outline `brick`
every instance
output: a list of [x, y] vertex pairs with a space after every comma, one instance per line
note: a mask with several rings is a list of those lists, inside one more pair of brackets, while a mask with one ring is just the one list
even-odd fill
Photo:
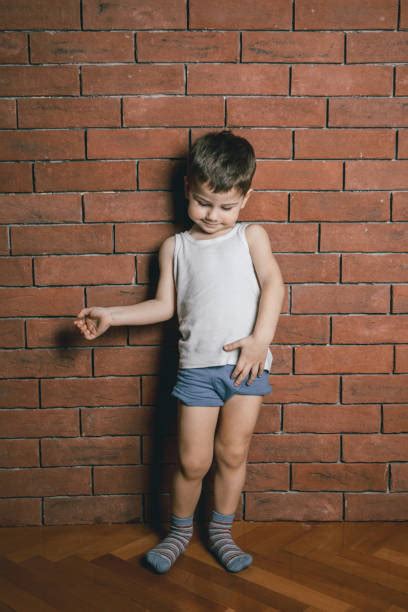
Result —
[[10, 251], [9, 240], [8, 234], [7, 227], [2, 227], [0, 231], [0, 254], [3, 255], [9, 255]]
[[408, 66], [396, 66], [396, 96], [403, 96], [408, 95]]
[[75, 315], [84, 307], [83, 296], [83, 289], [79, 287], [53, 288], [23, 287], [25, 288], [0, 288], [0, 315], [4, 317], [28, 316], [63, 315]]
[[71, 465], [110, 464], [135, 464], [140, 463], [140, 437], [131, 437], [104, 436], [92, 438], [88, 437], [84, 438], [66, 438], [61, 440], [49, 439], [42, 440], [42, 462], [45, 466], [50, 465], [55, 466], [67, 464]]
[[159, 347], [146, 347], [138, 346], [133, 348], [129, 347], [118, 348], [102, 347], [95, 349], [95, 355], [94, 360], [96, 376], [127, 375], [147, 375], [156, 373], [159, 363]]
[[395, 373], [408, 373], [408, 351], [406, 346], [397, 346], [396, 349], [396, 356]]
[[391, 130], [347, 129], [336, 129], [314, 130], [296, 130], [295, 137], [295, 159], [341, 159], [364, 158], [393, 158], [395, 151], [395, 132]]
[[0, 66], [0, 96], [15, 96], [76, 95], [80, 94], [79, 85], [79, 78], [78, 67], [72, 66]]
[[101, 130], [94, 129], [87, 132], [87, 146], [88, 158], [95, 159], [146, 158], [155, 157], [184, 157], [188, 148], [188, 131], [179, 129], [148, 129], [128, 128], [117, 130], [113, 129]]
[[[288, 434], [282, 433], [276, 436], [257, 434], [252, 440], [248, 458], [249, 462], [256, 461], [264, 461], [267, 456], [269, 461], [278, 462], [286, 461], [301, 462], [311, 462], [316, 461], [323, 462], [336, 461], [339, 456], [339, 436], [327, 435], [314, 435], [302, 436], [299, 434]], [[298, 378], [311, 378], [299, 376]], [[323, 377], [327, 380], [331, 377]], [[290, 377], [294, 379], [298, 377]], [[302, 440], [302, 444], [298, 443]]]
[[329, 126], [356, 127], [391, 127], [408, 126], [408, 114], [406, 108], [408, 99], [387, 99], [366, 99], [356, 100], [338, 99], [330, 100], [329, 105]]
[[361, 63], [368, 62], [366, 63], [383, 62], [387, 63], [400, 62], [406, 62], [408, 55], [408, 33], [400, 32], [356, 32], [347, 34], [346, 52], [347, 54], [347, 63], [352, 63], [356, 62]]
[[[35, 439], [15, 440], [2, 439], [2, 453], [1, 460], [2, 468], [9, 467], [7, 468], [15, 467], [20, 468], [22, 464], [26, 466], [39, 466], [39, 454], [38, 443]], [[34, 420], [41, 412], [37, 410], [23, 410], [19, 411], [13, 410], [2, 410], [0, 415], [1, 423], [2, 431], [6, 431], [6, 427], [12, 422], [15, 423], [19, 421], [23, 422], [24, 417]], [[22, 425], [21, 430], [25, 432], [24, 427]]]
[[11, 237], [13, 248], [13, 254], [28, 254], [79, 253], [111, 253], [113, 250], [112, 231], [112, 227], [108, 225], [96, 224], [92, 225], [88, 224], [80, 224], [72, 225], [63, 224], [51, 226], [16, 226], [11, 228]]
[[0, 101], [0, 128], [13, 128], [17, 127], [16, 108], [16, 101], [14, 100], [4, 99]]
[[270, 94], [287, 94], [289, 90], [289, 69], [285, 66], [274, 66], [266, 65], [258, 66], [238, 64], [194, 64], [188, 66], [187, 86], [189, 94]]
[[182, 162], [175, 160], [141, 160], [138, 164], [138, 170], [139, 174], [138, 179], [139, 188], [143, 190], [147, 190], [151, 189], [174, 190], [175, 186], [180, 184], [182, 177], [185, 173], [185, 164], [184, 159]]
[[392, 204], [393, 212], [393, 217], [392, 217], [394, 221], [408, 221], [408, 192], [398, 192], [393, 195], [393, 206]]
[[389, 346], [346, 346], [301, 346], [295, 348], [295, 373], [308, 374], [318, 373], [322, 374], [341, 373], [391, 373], [393, 369], [393, 347]]
[[20, 163], [7, 163], [0, 163], [0, 180], [1, 190], [3, 193], [8, 192], [31, 192], [33, 187], [32, 182], [32, 164], [20, 162]]
[[297, 0], [295, 12], [295, 29], [306, 30], [322, 30], [381, 29], [395, 29], [397, 22], [398, 4], [397, 0], [361, 0], [357, 3], [353, 0], [344, 0], [340, 3], [336, 0]]
[[[5, 320], [5, 319], [0, 321], [0, 346], [3, 348], [11, 348], [24, 347], [25, 342], [24, 320], [13, 319]], [[27, 261], [30, 258], [23, 258]], [[3, 278], [5, 276], [3, 272]]]
[[144, 65], [82, 66], [83, 93], [87, 95], [92, 94], [149, 94], [169, 94], [184, 93], [184, 72], [182, 65]]
[[278, 262], [284, 272], [285, 281], [289, 283], [324, 282], [337, 282], [340, 280], [339, 271], [339, 255], [307, 254], [282, 254], [277, 256]]
[[[343, 435], [344, 445], [343, 449], [344, 453], [344, 460], [347, 462], [368, 461], [377, 462], [404, 461], [408, 460], [408, 451], [407, 436], [403, 435], [399, 436], [384, 434], [371, 435], [359, 434], [357, 435]], [[358, 390], [359, 386], [367, 376], [357, 376], [355, 377], [345, 377], [350, 390], [354, 389]], [[385, 378], [384, 376], [373, 376], [373, 385], [377, 386], [379, 381]], [[388, 377], [389, 382], [398, 385], [398, 379], [403, 378], [408, 379], [408, 377], [395, 377], [392, 379]], [[371, 385], [369, 385], [370, 389], [367, 389], [368, 394], [372, 396], [371, 389]], [[353, 378], [356, 383], [353, 385]]]
[[40, 191], [68, 191], [130, 189], [136, 189], [136, 175], [135, 162], [121, 161], [104, 162], [92, 161], [80, 161], [76, 162], [63, 162], [59, 163], [45, 162], [35, 163], [36, 189]]
[[[235, 135], [247, 138], [254, 148], [257, 158], [290, 158], [292, 155], [292, 132], [288, 129], [271, 129], [265, 128], [261, 129], [253, 128], [236, 128], [232, 131]], [[196, 128], [192, 130], [192, 144], [199, 137], [212, 130]]]
[[387, 492], [383, 494], [377, 493], [373, 493], [368, 496], [364, 493], [360, 494], [346, 494], [346, 500], [347, 508], [345, 520], [350, 521], [400, 521], [407, 520], [408, 494], [403, 493], [399, 494], [395, 493], [391, 494]]
[[270, 221], [286, 221], [288, 217], [288, 194], [284, 192], [269, 192], [253, 191], [250, 200], [240, 214], [240, 219], [251, 221], [262, 221], [266, 219]]
[[0, 159], [5, 160], [68, 159], [83, 159], [85, 155], [84, 136], [83, 132], [63, 130], [54, 131], [48, 130], [35, 131], [23, 130], [6, 130], [0, 132]]
[[408, 189], [408, 161], [352, 161], [346, 163], [346, 189]]
[[[84, 436], [119, 435], [131, 435], [150, 434], [152, 425], [154, 424], [154, 410], [150, 407], [139, 407], [125, 407], [121, 408], [117, 407], [100, 409], [98, 408], [82, 409], [82, 431]], [[101, 472], [97, 480], [101, 481]]]
[[173, 194], [166, 192], [156, 192], [136, 192], [114, 193], [90, 193], [84, 195], [85, 221], [88, 222], [96, 221], [101, 222], [162, 221], [172, 221], [174, 216]]
[[335, 406], [331, 405], [295, 405], [285, 405], [284, 432], [296, 432], [314, 433], [319, 432], [326, 433], [365, 432], [367, 433], [380, 431], [381, 425], [381, 415], [380, 406], [372, 405]]
[[408, 491], [408, 464], [391, 464], [392, 483], [391, 490], [394, 491]]
[[222, 97], [197, 96], [191, 97], [182, 96], [170, 97], [149, 98], [151, 97], [123, 98], [124, 126], [187, 126], [224, 126], [224, 101]]
[[132, 376], [122, 376], [118, 377], [108, 377], [68, 379], [45, 379], [41, 381], [42, 401], [42, 407], [58, 407], [91, 406], [134, 405], [140, 403], [140, 382], [138, 377]]
[[65, 194], [61, 195], [55, 194], [11, 194], [9, 195], [0, 195], [0, 223], [29, 223], [33, 224], [37, 223], [56, 222], [80, 222], [82, 219], [81, 204], [81, 198], [79, 194]]
[[398, 405], [387, 405], [383, 407], [383, 429], [384, 433], [393, 433], [408, 432], [408, 405]]
[[31, 258], [27, 257], [11, 257], [9, 258], [0, 258], [0, 284], [4, 286], [14, 286], [33, 285], [33, 279], [31, 267]]
[[83, 337], [81, 333], [74, 327], [72, 318], [62, 318], [64, 317], [52, 318], [42, 317], [36, 319], [32, 318], [26, 321], [27, 337], [27, 347], [58, 347], [60, 343], [60, 338], [69, 334], [71, 347], [85, 347], [105, 345], [116, 345], [124, 346], [127, 342], [127, 330], [125, 326], [111, 328], [104, 334], [95, 339], [91, 342]]
[[156, 223], [152, 224], [144, 223], [127, 223], [116, 226], [116, 238], [115, 251], [118, 253], [131, 251], [140, 253], [147, 252], [154, 252], [158, 250], [161, 244], [166, 238], [174, 233], [172, 226], [168, 223]]
[[368, 255], [360, 254], [356, 255], [344, 254], [342, 258], [342, 265], [343, 271], [342, 278], [343, 282], [408, 282], [408, 254], [383, 254]]
[[44, 258], [35, 258], [34, 265], [36, 285], [83, 285], [106, 284], [123, 284], [135, 282], [135, 268], [134, 255], [117, 255], [103, 256], [93, 255], [48, 257]]
[[326, 119], [326, 108], [324, 99], [298, 98], [278, 98], [274, 99], [268, 98], [231, 98], [227, 99], [227, 120], [229, 126], [292, 127], [290, 126], [303, 127], [317, 127], [324, 126]]
[[23, 348], [16, 350], [10, 350], [0, 351], [0, 363], [2, 370], [2, 374], [5, 378], [30, 377], [40, 378], [44, 377], [85, 376], [90, 376], [92, 369], [90, 350], [67, 349], [66, 347], [61, 353], [58, 349], [41, 348], [28, 351]]
[[254, 521], [258, 520], [267, 521], [306, 521], [310, 520], [323, 521], [342, 521], [342, 505], [341, 494], [316, 492], [310, 493], [304, 493], [294, 492], [290, 496], [286, 493], [271, 492], [267, 492], [260, 492], [246, 493], [245, 515], [245, 519], [249, 521]]
[[298, 315], [295, 317], [281, 315], [274, 342], [279, 343], [285, 342], [291, 344], [300, 342], [309, 344], [324, 343], [329, 343], [330, 339], [330, 324], [329, 317], [312, 315]]
[[[408, 343], [408, 316], [400, 315], [377, 315], [373, 316], [349, 315], [344, 317], [338, 316], [333, 316], [333, 331], [332, 342], [336, 344], [367, 344], [390, 343]], [[373, 401], [380, 402], [379, 397]]]
[[378, 252], [380, 244], [383, 252], [389, 251], [402, 252], [408, 249], [408, 235], [404, 223], [352, 223], [325, 223], [321, 225], [321, 251], [371, 251]]
[[169, 29], [186, 28], [187, 22], [185, 0], [137, 0], [122, 0], [118, 2], [102, 3], [98, 0], [83, 0], [83, 12], [84, 28], [92, 30], [105, 30], [126, 29], [130, 30], [143, 29]]
[[109, 495], [105, 496], [97, 495], [87, 495], [85, 496], [74, 496], [47, 498], [44, 499], [44, 521], [46, 525], [89, 524], [95, 524], [95, 518], [101, 523], [139, 523], [142, 519], [142, 500], [140, 495]]
[[93, 62], [134, 62], [134, 53], [133, 34], [126, 32], [34, 32], [30, 36], [31, 62], [35, 64], [40, 63], [70, 63]]
[[408, 0], [401, 0], [401, 7], [400, 24], [400, 28], [403, 29], [408, 29]]
[[314, 65], [295, 65], [292, 69], [292, 78], [291, 95], [298, 95], [348, 96], [353, 95], [391, 95], [393, 79], [392, 67], [384, 66], [342, 66], [330, 65], [326, 66]]
[[[344, 376], [343, 381], [343, 403], [368, 402], [375, 401], [388, 403], [408, 401], [408, 375], [401, 374], [397, 376], [381, 375], [362, 375]], [[371, 447], [370, 456], [376, 460], [381, 460], [381, 457], [387, 456], [390, 458], [385, 461], [393, 461], [406, 460], [408, 446], [405, 440], [391, 436], [397, 445], [401, 444], [400, 449], [400, 453], [397, 452], [398, 446], [396, 446], [396, 453], [389, 450], [387, 455], [385, 435], [381, 434], [382, 446], [375, 449]], [[352, 456], [358, 460], [358, 453], [363, 453], [363, 449], [357, 450], [357, 447]], [[346, 456], [351, 457], [347, 452]]]
[[32, 99], [22, 99], [18, 101], [19, 111], [19, 128], [53, 128], [76, 127], [120, 127], [121, 121], [120, 100], [115, 98], [91, 97], [90, 98]]
[[239, 60], [239, 40], [237, 32], [213, 32], [209, 31], [203, 32], [187, 31], [183, 32], [137, 32], [137, 56], [139, 62], [193, 62], [197, 61], [204, 62], [234, 62]]
[[276, 0], [272, 3], [267, 0], [241, 0], [238, 5], [234, 0], [225, 0], [222, 4], [215, 0], [207, 0], [206, 4], [198, 0], [190, 0], [189, 25], [190, 29], [219, 29], [224, 30], [267, 29], [291, 29], [292, 23], [292, 4], [290, 0]]
[[0, 0], [0, 21], [3, 29], [11, 30], [18, 29], [28, 30], [41, 29], [81, 29], [80, 10], [80, 2], [76, 0], [15, 0], [11, 3], [7, 0]]
[[[29, 469], [29, 468], [10, 471], [2, 471], [0, 485], [6, 496], [13, 497], [17, 497], [22, 496], [22, 491], [25, 490], [27, 495], [36, 496], [42, 496], [88, 494], [91, 484], [91, 478], [90, 469], [79, 467], [74, 470], [68, 467], [54, 468], [48, 468], [41, 466], [41, 469]], [[43, 445], [46, 446], [46, 440], [42, 440]]]
[[28, 38], [26, 33], [21, 32], [0, 32], [0, 63], [9, 64], [24, 64], [28, 62]]
[[392, 312], [397, 313], [408, 313], [408, 286], [402, 286], [396, 285], [398, 286], [393, 287], [393, 301]]
[[274, 245], [274, 252], [305, 252], [310, 251], [315, 252], [318, 247], [318, 225], [311, 223], [298, 223], [294, 224], [272, 223], [268, 223], [263, 226], [268, 234], [272, 245]]
[[34, 380], [29, 380], [20, 379], [16, 380], [0, 380], [0, 408], [39, 408], [38, 381]]
[[328, 285], [320, 286], [294, 286], [292, 289], [292, 313], [380, 313], [388, 312], [390, 299], [389, 287], [381, 286]]
[[291, 221], [385, 221], [389, 219], [389, 197], [383, 193], [376, 192], [372, 193], [366, 192], [362, 193], [356, 192], [317, 192], [313, 193], [301, 192], [295, 192], [291, 194]]
[[243, 487], [243, 491], [280, 490], [287, 490], [289, 486], [289, 479], [288, 466], [282, 464], [254, 463], [247, 464], [246, 480]]
[[41, 526], [42, 522], [42, 503], [41, 499], [20, 499], [7, 498], [0, 500], [0, 519], [2, 526], [8, 526], [12, 527], [21, 526]]
[[293, 465], [293, 469], [292, 488], [296, 490], [309, 491], [318, 491], [322, 490], [337, 491], [385, 491], [387, 487], [387, 471], [383, 465], [377, 464], [373, 465], [361, 464], [318, 464], [297, 464]]
[[407, 159], [408, 157], [408, 130], [400, 130], [398, 136], [398, 155], [399, 159]]
[[328, 62], [332, 63], [337, 62], [342, 63], [344, 55], [344, 37], [342, 33], [326, 32], [313, 33], [305, 32], [249, 32], [242, 32], [242, 43], [243, 49], [242, 56], [243, 62], [282, 62], [286, 63], [293, 62]]
[[261, 189], [281, 189], [285, 190], [300, 189], [337, 189], [341, 188], [342, 180], [342, 171], [341, 162], [293, 161], [261, 161], [257, 162], [257, 168], [253, 184], [254, 188]]

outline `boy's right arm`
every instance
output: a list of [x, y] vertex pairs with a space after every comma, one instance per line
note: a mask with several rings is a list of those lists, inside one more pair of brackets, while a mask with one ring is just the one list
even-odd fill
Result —
[[159, 250], [159, 262], [160, 274], [155, 298], [132, 305], [113, 307], [94, 307], [81, 309], [74, 323], [87, 339], [93, 339], [102, 334], [111, 326], [130, 325], [141, 325], [152, 324], [170, 319], [174, 316], [176, 309], [176, 292], [173, 274], [173, 257], [175, 242], [175, 237], [170, 235], [162, 244]]
[[143, 325], [152, 324], [170, 319], [173, 317], [176, 311], [176, 293], [173, 272], [173, 257], [175, 241], [174, 236], [169, 236], [161, 245], [158, 255], [160, 274], [155, 298], [132, 305], [120, 307], [111, 307], [107, 308], [111, 317], [111, 326], [130, 325]]

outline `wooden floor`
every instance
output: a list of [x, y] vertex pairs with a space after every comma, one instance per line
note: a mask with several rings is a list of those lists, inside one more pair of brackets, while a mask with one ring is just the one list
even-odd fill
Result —
[[254, 561], [250, 567], [236, 574], [227, 572], [205, 547], [205, 526], [195, 525], [193, 540], [168, 573], [159, 576], [143, 564], [143, 555], [167, 533], [168, 524], [157, 531], [146, 525], [94, 525], [51, 527], [0, 528], [0, 611], [15, 610], [27, 612], [68, 611], [124, 612], [129, 610], [174, 611], [188, 612], [197, 610], [228, 611], [304, 610], [310, 612], [320, 610], [327, 612], [362, 610], [370, 612], [380, 610], [395, 612], [408, 610], [408, 523], [295, 523], [291, 522], [255, 523], [234, 521], [232, 533], [237, 545], [252, 554]]

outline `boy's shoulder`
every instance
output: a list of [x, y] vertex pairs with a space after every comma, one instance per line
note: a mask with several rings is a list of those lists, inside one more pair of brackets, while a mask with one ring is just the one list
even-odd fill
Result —
[[257, 223], [247, 223], [244, 229], [246, 238], [249, 246], [251, 247], [257, 243], [257, 241], [265, 241], [265, 239], [270, 240], [268, 234], [265, 229], [261, 224]]

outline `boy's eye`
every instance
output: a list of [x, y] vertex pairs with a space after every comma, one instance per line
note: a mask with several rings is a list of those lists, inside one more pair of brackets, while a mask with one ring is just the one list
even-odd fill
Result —
[[[227, 208], [223, 207], [222, 206], [222, 210], [224, 210], [228, 211], [232, 209], [232, 207]], [[202, 206], [207, 206], [207, 204], [199, 201], [197, 202]]]

